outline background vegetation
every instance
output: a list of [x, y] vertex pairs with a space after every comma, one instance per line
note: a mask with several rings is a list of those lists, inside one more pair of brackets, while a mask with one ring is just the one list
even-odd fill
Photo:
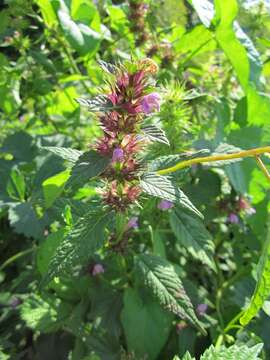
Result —
[[[80, 97], [90, 98], [100, 93], [100, 86], [104, 86], [104, 73], [97, 60], [113, 63], [134, 59], [152, 58], [159, 66], [157, 81], [162, 99], [161, 111], [153, 116], [151, 121], [163, 128], [171, 145], [153, 143], [144, 158], [149, 161], [161, 156], [186, 153], [179, 160], [215, 152], [224, 153], [270, 145], [270, 111], [269, 88], [270, 64], [270, 3], [266, 1], [222, 1], [140, 0], [5, 0], [0, 13], [0, 237], [0, 308], [0, 359], [69, 359], [74, 360], [163, 359], [270, 359], [270, 304], [268, 300], [270, 279], [268, 258], [267, 225], [269, 197], [269, 182], [253, 158], [220, 167], [220, 163], [209, 166], [196, 165], [173, 174], [175, 180], [204, 217], [203, 221], [178, 208], [160, 210], [160, 200], [144, 196], [132, 215], [138, 217], [138, 227], [128, 234], [127, 254], [106, 244], [97, 252], [88, 254], [87, 262], [70, 274], [55, 278], [46, 287], [39, 287], [57, 248], [76, 223], [91, 207], [98, 196], [95, 182], [81, 184], [79, 180], [71, 190], [64, 187], [68, 177], [67, 163], [63, 158], [41, 148], [50, 146], [87, 150], [101, 133], [96, 117], [74, 101]], [[156, 300], [139, 279], [134, 260], [136, 254], [153, 254], [163, 265], [170, 264], [169, 278], [181, 280], [205, 335], [188, 321], [188, 316], [181, 318], [162, 308], [162, 299]], [[257, 290], [249, 308], [248, 321], [239, 321], [240, 313], [249, 303], [257, 282]], [[101, 237], [102, 228], [94, 235]], [[184, 301], [184, 316], [188, 303]], [[270, 163], [266, 155], [263, 162]]]

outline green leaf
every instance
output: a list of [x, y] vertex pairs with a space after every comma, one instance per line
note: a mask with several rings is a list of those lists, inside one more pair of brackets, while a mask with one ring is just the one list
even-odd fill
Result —
[[266, 242], [264, 246], [263, 250], [258, 266], [257, 282], [256, 287], [251, 299], [248, 307], [240, 319], [240, 323], [245, 326], [249, 323], [251, 319], [255, 316], [262, 307], [264, 303], [264, 301], [268, 299], [270, 294], [270, 226], [268, 221], [268, 233]]
[[52, 146], [53, 147], [41, 147], [42, 151], [43, 149], [52, 153], [60, 157], [65, 160], [66, 160], [72, 163], [76, 163], [76, 162], [83, 153], [84, 152], [75, 149], [69, 148], [60, 147], [56, 147]]
[[198, 328], [201, 332], [205, 334], [205, 331], [196, 316], [192, 304], [183, 287], [182, 283], [174, 269], [174, 267], [166, 260], [156, 256], [146, 254], [142, 254], [137, 257], [137, 265], [140, 273], [145, 284], [163, 307], [170, 312], [175, 314], [180, 317], [189, 321]]
[[216, 47], [216, 42], [214, 38], [212, 33], [202, 25], [197, 25], [189, 31], [184, 34], [178, 41], [176, 41], [175, 47], [178, 52], [184, 54], [188, 54], [184, 60], [184, 62], [191, 59], [193, 56], [198, 55], [206, 51], [211, 50]]
[[57, 248], [63, 240], [65, 232], [65, 229], [61, 229], [49, 235], [41, 244], [38, 249], [37, 256], [37, 267], [39, 271], [42, 275], [45, 275], [48, 270], [49, 266], [49, 264]]
[[129, 352], [134, 352], [136, 358], [146, 358], [150, 360], [155, 360], [168, 339], [170, 331], [172, 319], [153, 299], [148, 296], [141, 296], [135, 289], [127, 288], [124, 293], [124, 305], [121, 317], [121, 321], [123, 326]]
[[181, 360], [195, 360], [195, 358], [191, 356], [189, 352], [186, 352], [182, 358]]
[[28, 162], [32, 161], [35, 156], [35, 152], [36, 148], [35, 149], [34, 139], [28, 133], [21, 131], [14, 133], [6, 138], [5, 139], [3, 143], [3, 145], [0, 149], [0, 151], [5, 153], [9, 153], [13, 155], [14, 160], [26, 162]]
[[92, 178], [97, 176], [101, 174], [105, 169], [108, 165], [110, 161], [110, 158], [101, 155], [95, 151], [91, 150], [90, 151], [83, 153], [76, 162], [71, 171], [71, 175], [67, 183], [67, 187], [78, 187], [82, 186]]
[[[241, 151], [242, 149], [238, 147], [225, 143], [221, 143], [214, 151], [211, 155], [214, 156], [216, 156], [224, 154], [233, 154]], [[209, 163], [209, 165], [217, 167], [219, 166], [223, 166], [237, 162], [242, 161], [242, 159], [241, 158], [237, 158], [235, 159], [225, 160], [221, 161], [217, 161]]]
[[140, 185], [143, 191], [148, 194], [154, 196], [179, 204], [181, 207], [186, 208], [198, 216], [203, 218], [203, 215], [196, 208], [187, 197], [182, 190], [172, 183], [169, 177], [164, 176], [160, 176], [154, 173], [146, 173], [141, 180]]
[[7, 185], [7, 191], [10, 197], [19, 200], [23, 202], [25, 198], [26, 185], [25, 182], [23, 174], [17, 169], [12, 169], [10, 175], [10, 180]]
[[9, 220], [11, 225], [14, 229], [16, 233], [23, 234], [27, 237], [40, 238], [42, 235], [42, 231], [43, 229], [34, 209], [30, 203], [24, 202], [25, 203], [20, 203], [14, 206], [9, 208], [9, 214], [8, 212]]
[[57, 248], [54, 255], [49, 264], [49, 270], [42, 282], [42, 285], [46, 285], [55, 277], [71, 273], [75, 266], [85, 266], [93, 254], [94, 255], [95, 251], [102, 247], [106, 237], [106, 227], [112, 220], [112, 213], [88, 213], [75, 224], [73, 229], [69, 232]]
[[61, 26], [65, 36], [67, 40], [70, 44], [79, 54], [83, 56], [87, 55], [93, 57], [98, 50], [102, 39], [101, 35], [83, 23], [74, 21], [72, 19], [69, 10], [65, 4], [64, 0], [57, 0], [54, 5], [57, 13], [58, 20]]
[[57, 18], [50, 0], [36, 0], [35, 1], [38, 5], [40, 7], [41, 13], [45, 23], [49, 28], [57, 23]]
[[215, 265], [213, 260], [214, 246], [211, 235], [206, 229], [202, 222], [196, 217], [196, 218], [190, 214], [176, 207], [170, 214], [170, 223], [172, 228], [179, 243], [187, 249], [194, 258], [199, 260], [203, 263], [207, 265], [212, 269], [215, 270]]
[[56, 331], [64, 324], [64, 320], [68, 318], [72, 307], [68, 305], [48, 294], [43, 298], [36, 294], [30, 296], [22, 303], [20, 310], [21, 318], [25, 321], [27, 326], [35, 331], [49, 332]]
[[[150, 162], [149, 166], [149, 170], [152, 172], [168, 168], [174, 166], [179, 162], [189, 160], [198, 157], [209, 156], [211, 153], [209, 149], [203, 149], [193, 152], [182, 153], [173, 155], [168, 155], [159, 157]], [[182, 170], [178, 170], [183, 172], [183, 168]]]
[[208, 349], [204, 352], [204, 353], [200, 358], [200, 360], [237, 360], [259, 360], [259, 354], [262, 350], [263, 344], [258, 344], [252, 347], [234, 345], [228, 348], [226, 348], [223, 346], [219, 348], [215, 348], [213, 345]]
[[61, 194], [64, 188], [65, 184], [68, 179], [70, 175], [70, 170], [68, 169], [51, 177], [47, 179], [42, 183], [42, 187], [45, 201], [45, 207], [47, 208], [51, 207], [54, 202]]
[[165, 133], [162, 129], [154, 125], [150, 125], [142, 127], [142, 130], [146, 136], [150, 141], [159, 142], [165, 144], [169, 146], [170, 145]]

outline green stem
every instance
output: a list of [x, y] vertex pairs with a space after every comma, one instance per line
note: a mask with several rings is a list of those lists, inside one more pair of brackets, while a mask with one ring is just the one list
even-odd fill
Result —
[[20, 258], [25, 256], [34, 251], [35, 251], [36, 248], [34, 246], [33, 248], [22, 251], [12, 256], [3, 263], [0, 267], [0, 271], [1, 271], [11, 264], [16, 261]]

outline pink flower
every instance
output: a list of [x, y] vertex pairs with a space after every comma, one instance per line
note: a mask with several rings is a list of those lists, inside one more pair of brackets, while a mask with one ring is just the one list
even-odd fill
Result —
[[131, 217], [127, 224], [127, 230], [133, 228], [138, 228], [139, 224], [138, 226], [138, 217]]
[[167, 200], [161, 200], [157, 207], [158, 207], [158, 209], [165, 211], [172, 208], [174, 206], [173, 203]]
[[228, 216], [227, 221], [232, 224], [237, 224], [239, 223], [239, 219], [238, 215], [234, 214], [235, 213], [230, 213]]
[[116, 148], [115, 148], [113, 152], [112, 161], [113, 163], [118, 162], [122, 162], [124, 159], [124, 153], [122, 149], [118, 147]]
[[196, 310], [198, 314], [199, 315], [201, 316], [205, 314], [208, 308], [208, 305], [203, 303], [201, 304], [199, 304], [196, 309]]
[[92, 275], [95, 276], [96, 276], [105, 272], [104, 268], [102, 264], [95, 264], [93, 267], [92, 271]]
[[143, 97], [141, 101], [141, 107], [143, 112], [147, 114], [151, 113], [155, 111], [159, 111], [160, 109], [160, 104], [161, 98], [159, 94], [155, 92], [153, 92]]

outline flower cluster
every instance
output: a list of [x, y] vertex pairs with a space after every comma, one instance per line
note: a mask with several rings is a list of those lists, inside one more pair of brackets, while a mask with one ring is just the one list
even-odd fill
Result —
[[123, 211], [137, 200], [141, 192], [138, 177], [142, 168], [142, 164], [138, 155], [144, 148], [147, 143], [146, 138], [142, 136], [140, 127], [145, 116], [155, 111], [159, 111], [161, 98], [159, 94], [153, 90], [153, 82], [152, 75], [157, 72], [157, 66], [151, 59], [146, 59], [134, 64], [129, 63], [118, 67], [113, 67], [108, 80], [109, 86], [109, 90], [105, 97], [107, 106], [103, 107], [99, 117], [100, 124], [103, 131], [103, 135], [94, 146], [99, 154], [112, 158], [110, 164], [102, 175], [102, 177], [106, 184], [106, 190], [103, 194], [104, 201], [113, 208], [118, 211]]
[[228, 214], [227, 217], [227, 223], [232, 224], [239, 224], [240, 222], [240, 215], [244, 215], [249, 216], [253, 215], [256, 213], [256, 209], [252, 207], [249, 201], [244, 197], [236, 197], [232, 199], [225, 199], [221, 201], [220, 200], [219, 206], [220, 210], [221, 210]]
[[130, 29], [135, 35], [136, 39], [136, 45], [138, 46], [144, 43], [148, 38], [149, 37], [146, 24], [145, 22], [145, 18], [148, 10], [148, 5], [140, 0], [129, 0], [129, 8], [130, 6], [129, 19], [131, 24]]

